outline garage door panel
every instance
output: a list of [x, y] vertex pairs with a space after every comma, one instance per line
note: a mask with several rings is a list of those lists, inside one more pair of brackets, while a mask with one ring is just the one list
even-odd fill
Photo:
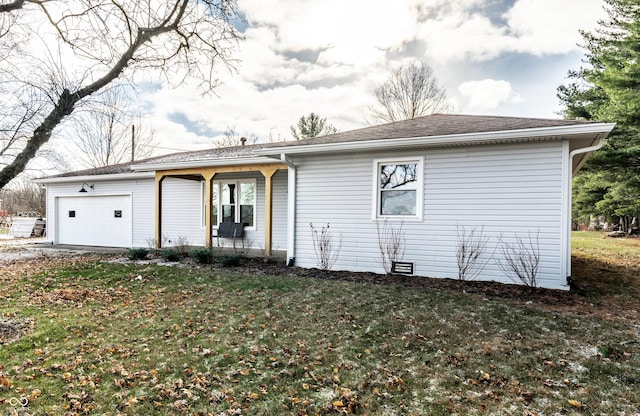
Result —
[[131, 247], [131, 197], [127, 195], [119, 195], [117, 196], [98, 196], [62, 197], [58, 199], [57, 221], [58, 225], [58, 234], [57, 239], [59, 244], [69, 244], [116, 247]]

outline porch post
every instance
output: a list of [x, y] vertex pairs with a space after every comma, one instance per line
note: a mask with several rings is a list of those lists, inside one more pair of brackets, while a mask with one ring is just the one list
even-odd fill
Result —
[[155, 193], [156, 200], [155, 201], [155, 236], [154, 247], [158, 249], [162, 248], [162, 186], [162, 182], [165, 176], [162, 172], [156, 172], [155, 177], [156, 192]]
[[205, 183], [205, 245], [208, 249], [212, 247], [212, 226], [213, 228], [212, 219], [212, 181], [215, 174], [214, 172], [203, 172], [202, 176], [203, 176]]
[[260, 170], [265, 179], [265, 236], [264, 247], [266, 256], [270, 256], [272, 251], [272, 201], [273, 195], [272, 178], [274, 174], [279, 168], [276, 166], [262, 167]]

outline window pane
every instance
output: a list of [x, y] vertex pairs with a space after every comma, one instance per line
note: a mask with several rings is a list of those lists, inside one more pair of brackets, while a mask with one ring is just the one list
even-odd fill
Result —
[[248, 227], [252, 227], [254, 224], [254, 212], [255, 190], [255, 183], [251, 182], [240, 182], [239, 185], [239, 192], [240, 214], [240, 222], [244, 223]]
[[218, 184], [213, 184], [212, 187], [212, 225], [216, 227], [219, 223], [218, 212], [219, 199], [218, 194]]
[[234, 184], [222, 184], [222, 204], [228, 205], [231, 204], [235, 204], [235, 189], [236, 185]]
[[240, 204], [247, 205], [253, 205], [254, 203], [255, 187], [255, 183], [240, 183]]
[[385, 191], [381, 191], [380, 215], [416, 215], [416, 196], [417, 192], [414, 190], [389, 190]]
[[224, 205], [223, 203], [222, 208], [222, 222], [235, 222], [235, 205]]
[[235, 213], [235, 206], [236, 194], [235, 196], [236, 184], [234, 183], [226, 183], [222, 184], [221, 195], [221, 203], [222, 215], [221, 222], [236, 222]]
[[252, 227], [254, 225], [253, 223], [254, 213], [254, 209], [253, 205], [241, 205], [240, 208], [241, 222], [245, 224], [244, 225], [248, 227]]
[[380, 189], [416, 189], [418, 180], [417, 175], [417, 163], [411, 163], [409, 164], [400, 164], [380, 165]]

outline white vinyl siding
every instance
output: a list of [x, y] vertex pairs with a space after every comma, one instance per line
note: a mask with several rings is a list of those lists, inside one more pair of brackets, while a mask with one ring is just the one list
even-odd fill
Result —
[[205, 246], [205, 231], [202, 225], [202, 213], [203, 205], [202, 201], [201, 182], [196, 180], [190, 180], [170, 177], [166, 177], [162, 182], [162, 210], [161, 242], [163, 247], [182, 245]]
[[[527, 239], [538, 232], [541, 257], [539, 285], [567, 289], [561, 271], [562, 170], [562, 142], [542, 142], [435, 149], [410, 153], [400, 152], [392, 157], [399, 160], [424, 157], [423, 198], [424, 216], [422, 220], [402, 221], [405, 234], [405, 254], [402, 260], [415, 263], [415, 274], [423, 276], [457, 278], [456, 254], [458, 225], [469, 229], [484, 227], [484, 234], [491, 238], [487, 252], [493, 256], [479, 279], [512, 283], [494, 264], [501, 254], [497, 247], [498, 239], [513, 240], [515, 236]], [[371, 218], [371, 199], [374, 194], [371, 165], [374, 160], [391, 155], [371, 152], [366, 154], [307, 156], [294, 159], [298, 170], [296, 233], [296, 264], [305, 267], [317, 267], [309, 224], [319, 227], [328, 223], [335, 243], [342, 239], [342, 248], [334, 269], [383, 272], [379, 259], [376, 224]]]
[[140, 179], [115, 180], [107, 181], [89, 181], [87, 183], [94, 185], [94, 189], [88, 188], [88, 193], [79, 193], [82, 183], [87, 181], [49, 184], [46, 185], [47, 189], [47, 241], [58, 243], [56, 218], [59, 214], [56, 207], [56, 199], [67, 197], [76, 197], [81, 196], [90, 198], [99, 196], [130, 195], [132, 216], [131, 243], [133, 247], [148, 247], [154, 240], [155, 184], [153, 178]]
[[288, 211], [288, 171], [284, 169], [276, 172], [272, 178], [273, 199], [272, 200], [272, 249], [278, 251], [283, 251], [287, 249]]

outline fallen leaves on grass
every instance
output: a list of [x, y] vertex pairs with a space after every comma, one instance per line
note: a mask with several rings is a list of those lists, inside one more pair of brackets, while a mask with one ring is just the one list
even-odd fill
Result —
[[[12, 278], [0, 277], [10, 290], [2, 293], [13, 311], [28, 311], [35, 320], [35, 330], [6, 350], [0, 370], [11, 392], [28, 398], [36, 414], [182, 414], [206, 415], [257, 414], [397, 414], [496, 413], [509, 406], [522, 414], [551, 414], [565, 408], [624, 412], [634, 395], [621, 388], [605, 394], [621, 400], [606, 401], [594, 394], [596, 383], [608, 383], [610, 367], [626, 369], [636, 365], [636, 345], [612, 348], [632, 336], [630, 327], [605, 328], [593, 315], [576, 319], [558, 314], [546, 314], [543, 307], [525, 306], [518, 297], [504, 301], [502, 296], [470, 295], [407, 278], [404, 286], [372, 286], [368, 280], [355, 284], [334, 279], [274, 278], [264, 275], [224, 275], [208, 268], [174, 270], [152, 266], [73, 261], [69, 264], [50, 263], [36, 276], [18, 271]], [[586, 350], [590, 344], [594, 353], [579, 355], [577, 346]], [[632, 383], [635, 375], [627, 373], [625, 381]], [[586, 368], [598, 364], [600, 373]], [[610, 408], [597, 409], [605, 401]]]

